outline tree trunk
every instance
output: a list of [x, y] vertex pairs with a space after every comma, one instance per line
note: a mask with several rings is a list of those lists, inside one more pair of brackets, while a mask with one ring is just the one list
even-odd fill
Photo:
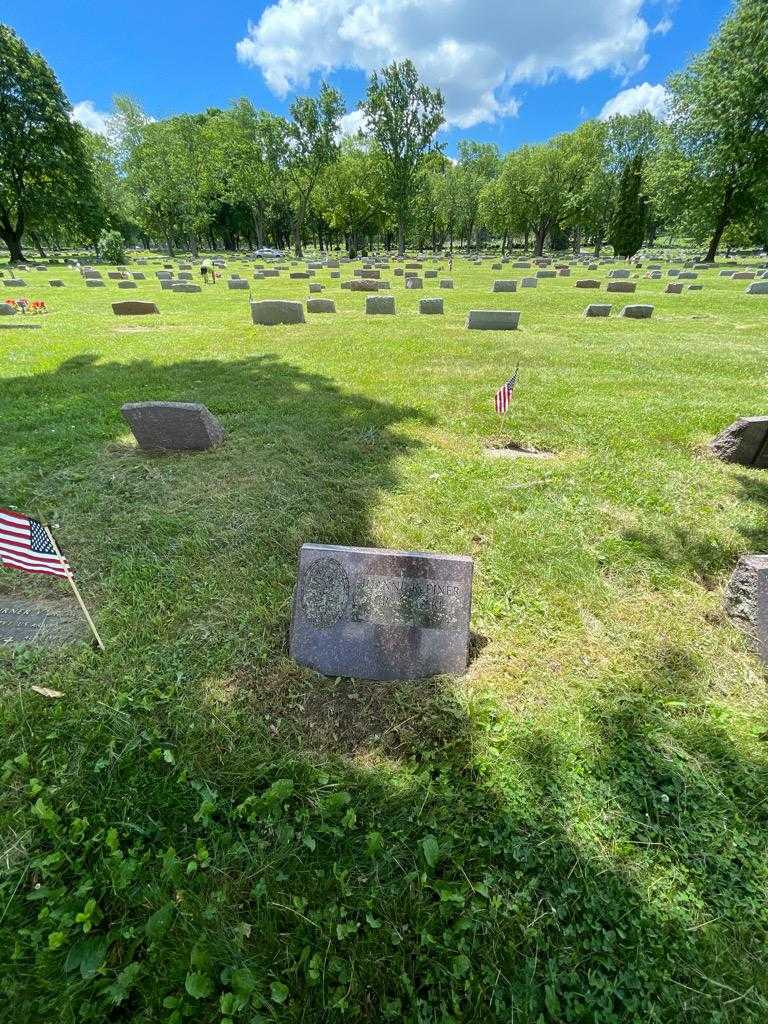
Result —
[[25, 257], [22, 248], [22, 243], [23, 227], [19, 223], [15, 229], [14, 228], [7, 217], [3, 215], [0, 219], [0, 237], [5, 243], [9, 251], [9, 263], [25, 262]]
[[582, 236], [581, 228], [578, 227], [574, 229], [573, 240], [573, 251], [574, 255], [580, 255]]
[[543, 256], [543, 251], [547, 233], [547, 228], [541, 226], [536, 229], [535, 234], [534, 257], [539, 257]]
[[598, 256], [600, 255], [603, 242], [602, 236], [598, 235], [594, 241], [594, 255]]
[[405, 251], [405, 224], [401, 219], [398, 224], [398, 257], [403, 258]]
[[47, 256], [45, 252], [43, 247], [42, 242], [39, 236], [36, 232], [32, 231], [30, 234], [34, 244], [38, 251], [41, 258], [43, 259], [47, 259]]
[[502, 257], [504, 256], [507, 243], [507, 233], [505, 230], [502, 237], [500, 254]]
[[527, 253], [529, 244], [529, 234], [530, 234], [527, 228], [524, 235], [524, 252]]
[[263, 225], [262, 220], [256, 209], [252, 209], [251, 212], [253, 225], [258, 249], [263, 247]]
[[716, 258], [718, 248], [724, 231], [730, 222], [731, 216], [731, 204], [733, 199], [734, 191], [733, 185], [729, 183], [726, 187], [720, 214], [718, 218], [713, 236], [710, 243], [709, 249], [705, 258], [705, 262], [714, 262]]
[[[474, 217], [469, 220], [467, 231], [467, 247], [468, 251], [471, 251], [472, 245], [472, 238], [474, 231], [475, 219]], [[475, 248], [478, 249], [477, 245]]]

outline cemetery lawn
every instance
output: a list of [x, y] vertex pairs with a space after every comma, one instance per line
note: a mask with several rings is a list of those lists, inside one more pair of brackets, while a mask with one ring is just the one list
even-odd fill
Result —
[[[765, 413], [768, 297], [744, 295], [747, 284], [700, 273], [704, 291], [664, 296], [665, 281], [640, 280], [634, 297], [575, 289], [578, 273], [514, 294], [490, 294], [492, 280], [528, 272], [455, 264], [455, 291], [409, 291], [389, 272], [398, 315], [365, 317], [365, 298], [317, 271], [340, 312], [290, 327], [251, 327], [246, 294], [217, 285], [196, 296], [161, 292], [151, 267], [135, 292], [88, 288], [72, 270], [24, 271], [26, 297], [49, 303], [41, 331], [0, 330], [0, 503], [53, 522], [108, 649], [8, 650], [0, 655], [2, 738], [0, 814], [0, 1019], [21, 1022], [488, 1022], [764, 1022], [768, 1017], [768, 745], [764, 672], [722, 612], [722, 589], [740, 553], [768, 551], [768, 474], [707, 459], [705, 442], [740, 415]], [[471, 665], [466, 677], [387, 685], [322, 679], [288, 660], [287, 633], [299, 546], [310, 541], [470, 554], [476, 561]], [[137, 452], [119, 406], [147, 399], [202, 401], [228, 431], [225, 446], [202, 454], [148, 456]], [[552, 459], [488, 459], [482, 449], [501, 435], [492, 395], [520, 361], [520, 382], [503, 436], [554, 452]], [[66, 583], [0, 568], [0, 596], [68, 596]], [[520, 309], [517, 333], [465, 331], [469, 308]], [[582, 319], [588, 302], [654, 303], [651, 321]], [[253, 281], [254, 297], [307, 298], [307, 281]], [[157, 301], [160, 317], [114, 317], [109, 303], [132, 297]], [[442, 294], [446, 316], [418, 317], [419, 298]]]

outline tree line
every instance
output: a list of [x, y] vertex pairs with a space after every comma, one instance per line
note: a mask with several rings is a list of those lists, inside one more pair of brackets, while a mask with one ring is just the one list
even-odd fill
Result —
[[246, 98], [222, 108], [154, 120], [128, 97], [117, 97], [107, 139], [72, 122], [70, 105], [49, 65], [8, 27], [0, 24], [0, 234], [12, 261], [24, 260], [24, 245], [39, 249], [83, 243], [99, 249], [107, 233], [118, 232], [128, 242], [196, 253], [199, 248], [290, 247], [299, 257], [308, 241], [322, 248], [343, 246], [352, 254], [374, 247], [451, 249], [500, 243], [502, 252], [518, 244], [534, 250], [611, 246], [616, 254], [628, 258], [666, 232], [707, 247], [706, 260], [714, 260], [721, 245], [768, 245], [768, 5], [765, 0], [738, 0], [705, 51], [668, 81], [668, 115], [661, 121], [646, 112], [586, 122], [541, 144], [524, 145], [504, 155], [495, 144], [460, 141], [456, 161], [446, 157], [438, 138], [445, 119], [443, 96], [420, 81], [412, 61], [395, 62], [370, 76], [356, 135], [341, 138], [344, 98], [325, 82], [315, 96], [297, 97], [286, 118], [257, 108]]

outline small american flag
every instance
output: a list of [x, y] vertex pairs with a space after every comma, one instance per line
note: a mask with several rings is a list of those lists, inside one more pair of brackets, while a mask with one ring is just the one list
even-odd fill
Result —
[[0, 509], [0, 563], [10, 568], [14, 568], [33, 573], [54, 575], [66, 578], [70, 576], [69, 567], [66, 561], [58, 555], [44, 526], [36, 520], [22, 514], [5, 509]]
[[500, 416], [508, 411], [511, 399], [518, 375], [519, 367], [517, 367], [513, 375], [495, 394], [495, 410]]

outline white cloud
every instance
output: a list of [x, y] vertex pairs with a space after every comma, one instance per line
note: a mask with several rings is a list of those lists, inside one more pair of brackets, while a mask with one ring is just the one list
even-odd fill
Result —
[[598, 118], [605, 120], [615, 115], [630, 115], [646, 110], [662, 121], [668, 117], [668, 104], [669, 98], [666, 88], [662, 85], [653, 85], [646, 82], [636, 86], [622, 91], [605, 103]]
[[561, 75], [580, 81], [600, 69], [628, 75], [643, 67], [649, 27], [641, 15], [643, 0], [535, 0], [516, 3], [506, 0], [440, 0], [278, 0], [267, 6], [256, 23], [249, 23], [247, 35], [236, 44], [239, 61], [260, 68], [269, 87], [280, 96], [310, 85], [310, 74], [344, 67], [372, 71], [395, 59], [412, 58], [425, 82], [444, 91], [449, 123], [464, 128], [516, 114], [520, 103], [510, 92], [519, 83], [543, 84]]
[[85, 100], [74, 104], [70, 117], [73, 122], [79, 123], [93, 132], [106, 136], [109, 130], [109, 125], [110, 115], [104, 112], [98, 111], [92, 100]]
[[364, 113], [360, 110], [356, 109], [344, 115], [340, 118], [338, 137], [342, 138], [354, 135], [363, 128], [364, 120]]
[[670, 31], [673, 26], [673, 22], [671, 18], [665, 15], [655, 26], [651, 32], [655, 35], [665, 35]]

